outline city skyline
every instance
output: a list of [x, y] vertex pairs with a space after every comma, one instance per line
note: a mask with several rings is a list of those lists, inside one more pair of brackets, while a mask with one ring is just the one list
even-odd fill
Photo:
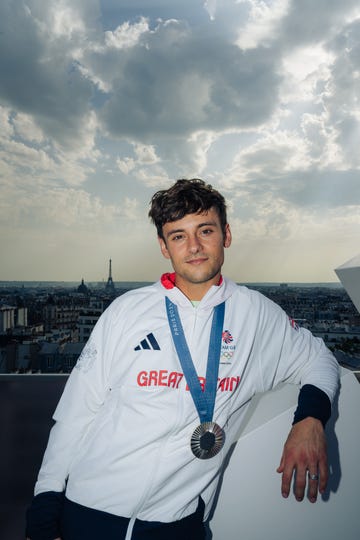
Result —
[[360, 200], [360, 100], [360, 10], [357, 0], [339, 2], [298, 0], [172, 0], [63, 0], [59, 1], [27, 0], [26, 4], [17, 0], [0, 4], [0, 248], [1, 254], [0, 281], [106, 281], [108, 260], [112, 258], [115, 281], [153, 281], [172, 267], [160, 254], [155, 232], [147, 217], [151, 194], [170, 185], [178, 177], [201, 177], [219, 189], [227, 198], [234, 243], [226, 253], [224, 274], [238, 282], [337, 282], [335, 269], [359, 253]]

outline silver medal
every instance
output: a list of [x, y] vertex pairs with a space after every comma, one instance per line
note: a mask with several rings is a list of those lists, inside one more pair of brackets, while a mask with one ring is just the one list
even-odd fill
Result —
[[200, 459], [208, 459], [214, 457], [220, 451], [223, 446], [225, 438], [225, 433], [219, 425], [213, 422], [204, 422], [195, 429], [192, 435], [190, 443], [193, 454]]

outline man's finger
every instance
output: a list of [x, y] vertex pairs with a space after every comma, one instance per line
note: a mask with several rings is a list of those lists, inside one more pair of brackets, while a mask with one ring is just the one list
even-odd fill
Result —
[[283, 497], [286, 498], [289, 496], [290, 491], [291, 487], [291, 483], [294, 475], [294, 471], [293, 467], [289, 466], [280, 468], [279, 466], [278, 472], [282, 472], [281, 492]]
[[312, 503], [316, 502], [319, 484], [319, 476], [317, 472], [314, 472], [308, 471], [308, 498]]
[[319, 491], [322, 495], [325, 492], [328, 480], [329, 473], [327, 460], [326, 455], [319, 463], [319, 474], [320, 478], [319, 479]]
[[296, 500], [301, 501], [303, 500], [305, 492], [306, 486], [306, 469], [302, 468], [297, 468], [296, 473], [294, 479], [294, 491]]

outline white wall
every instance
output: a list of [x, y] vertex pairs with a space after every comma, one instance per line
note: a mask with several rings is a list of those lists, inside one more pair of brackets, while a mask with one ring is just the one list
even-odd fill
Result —
[[360, 385], [352, 372], [342, 369], [340, 394], [327, 427], [330, 473], [327, 493], [314, 504], [305, 499], [301, 502], [295, 501], [293, 495], [286, 500], [280, 495], [280, 476], [276, 471], [281, 456], [283, 444], [290, 428], [298, 394], [297, 388], [288, 385], [271, 394], [263, 395], [256, 405], [245, 429], [241, 435], [225, 473], [215, 513], [210, 525], [215, 540], [359, 540], [360, 536]]

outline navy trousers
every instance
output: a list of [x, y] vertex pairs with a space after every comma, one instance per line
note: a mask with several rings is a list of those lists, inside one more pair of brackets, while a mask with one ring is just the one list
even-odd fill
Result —
[[[61, 522], [61, 526], [62, 540], [124, 540], [126, 535], [129, 519], [104, 512], [88, 508], [73, 502], [65, 498]], [[134, 526], [131, 540], [205, 540], [206, 536], [205, 527], [203, 523], [204, 504], [201, 498], [196, 512], [178, 521], [169, 523], [157, 522], [149, 522], [140, 520], [136, 520]]]

